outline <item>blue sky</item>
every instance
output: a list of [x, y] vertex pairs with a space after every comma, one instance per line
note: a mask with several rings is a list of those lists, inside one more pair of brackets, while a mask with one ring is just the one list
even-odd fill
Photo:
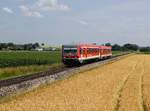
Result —
[[150, 0], [124, 0], [126, 1], [118, 0], [1, 0], [0, 5], [0, 42], [12, 42], [19, 43], [38, 42], [42, 43], [43, 42], [49, 44], [58, 44], [81, 43], [97, 43], [99, 44], [108, 42], [122, 44], [130, 42], [131, 43], [135, 43], [143, 46], [150, 45], [150, 6], [149, 8]]

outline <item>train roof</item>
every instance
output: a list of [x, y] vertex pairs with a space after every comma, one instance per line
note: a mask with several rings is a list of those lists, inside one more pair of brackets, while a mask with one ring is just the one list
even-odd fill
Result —
[[98, 45], [90, 44], [79, 44], [75, 45], [61, 45], [64, 47], [90, 47], [99, 48], [99, 46]]
[[112, 47], [110, 46], [98, 46], [102, 49], [112, 49]]
[[62, 46], [67, 48], [72, 47], [79, 47], [77, 46], [82, 47], [91, 47], [103, 49], [111, 49], [113, 47], [109, 46], [103, 46], [92, 44], [78, 44], [76, 45], [64, 45]]

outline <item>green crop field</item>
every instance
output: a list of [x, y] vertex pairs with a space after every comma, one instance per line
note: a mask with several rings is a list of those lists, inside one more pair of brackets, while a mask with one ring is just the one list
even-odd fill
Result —
[[0, 52], [0, 68], [9, 67], [23, 66], [34, 65], [42, 65], [49, 64], [60, 63], [61, 61], [61, 55], [60, 51], [45, 52], [29, 51], [22, 51], [18, 52], [20, 51], [14, 52], [16, 51], [8, 52], [4, 51], [6, 52]]
[[12, 51], [10, 52], [6, 51], [2, 51], [4, 52], [0, 52], [0, 80], [2, 79], [6, 79], [12, 77], [20, 76], [30, 74], [37, 72], [45, 71], [49, 69], [55, 67], [53, 68], [60, 67], [62, 65], [61, 62], [61, 52], [59, 51], [40, 52], [34, 51]]
[[[9, 67], [23, 66], [36, 65], [44, 65], [49, 64], [49, 65], [57, 63], [61, 63], [61, 52], [59, 51], [44, 52], [30, 51], [15, 51], [17, 52], [13, 51], [10, 52], [6, 51], [2, 51], [4, 52], [0, 52], [0, 68]], [[116, 55], [121, 53], [121, 51], [113, 51], [113, 55]]]

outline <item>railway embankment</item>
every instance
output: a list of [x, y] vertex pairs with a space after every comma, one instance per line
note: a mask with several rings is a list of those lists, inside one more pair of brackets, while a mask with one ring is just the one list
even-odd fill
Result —
[[30, 91], [44, 85], [50, 84], [56, 81], [70, 77], [72, 75], [89, 70], [102, 66], [106, 64], [108, 64], [116, 61], [127, 56], [132, 55], [130, 54], [124, 54], [122, 55], [118, 55], [109, 59], [93, 63], [84, 65], [79, 67], [65, 68], [60, 69], [56, 71], [51, 71], [43, 72], [31, 75], [19, 77], [11, 79], [5, 80], [0, 81], [0, 98], [6, 97], [8, 96], [12, 96], [17, 94], [21, 94], [21, 93]]

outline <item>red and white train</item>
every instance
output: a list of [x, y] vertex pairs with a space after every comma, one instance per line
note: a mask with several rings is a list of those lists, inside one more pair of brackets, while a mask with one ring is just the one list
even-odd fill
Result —
[[62, 48], [62, 60], [64, 64], [68, 65], [72, 65], [76, 63], [80, 63], [81, 64], [86, 61], [91, 60], [98, 60], [111, 57], [112, 56], [112, 52], [111, 49], [113, 48], [106, 46], [101, 46], [90, 44], [80, 44], [78, 45], [63, 45]]

